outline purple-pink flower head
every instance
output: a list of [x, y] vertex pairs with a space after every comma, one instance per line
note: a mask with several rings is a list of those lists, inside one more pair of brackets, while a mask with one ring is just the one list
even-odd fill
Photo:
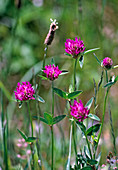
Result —
[[33, 99], [34, 101], [35, 98], [33, 96], [35, 92], [35, 91], [32, 86], [28, 81], [25, 81], [24, 83], [23, 81], [21, 85], [19, 82], [17, 84], [16, 91], [14, 91], [15, 95], [15, 97], [17, 100], [24, 101]]
[[57, 65], [57, 67], [53, 64], [54, 65], [49, 64], [51, 65], [46, 65], [45, 68], [46, 69], [42, 71], [46, 74], [46, 77], [53, 81], [54, 80], [58, 78], [58, 76], [62, 73], [61, 69], [60, 71]]
[[77, 37], [75, 37], [75, 41], [70, 39], [67, 39], [65, 43], [65, 49], [66, 53], [71, 54], [73, 57], [74, 58], [76, 59], [80, 53], [84, 52], [85, 49], [83, 41], [79, 38], [79, 41]]
[[102, 66], [106, 68], [107, 69], [111, 69], [111, 68], [113, 64], [113, 62], [111, 58], [107, 57], [105, 58], [104, 58], [102, 62]]
[[88, 107], [84, 107], [82, 102], [83, 101], [79, 100], [79, 104], [75, 99], [74, 102], [73, 107], [71, 104], [70, 106], [71, 110], [70, 108], [71, 114], [74, 118], [75, 118], [80, 122], [81, 122], [88, 117], [89, 112], [90, 110], [86, 108]]

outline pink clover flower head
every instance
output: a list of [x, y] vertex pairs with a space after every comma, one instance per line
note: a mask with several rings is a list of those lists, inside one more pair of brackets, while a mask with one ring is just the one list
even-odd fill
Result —
[[84, 107], [82, 102], [83, 101], [79, 100], [79, 104], [75, 99], [74, 102], [73, 107], [71, 104], [70, 106], [71, 110], [70, 108], [71, 114], [74, 118], [76, 118], [79, 122], [83, 122], [83, 120], [87, 118], [90, 110], [88, 109], [86, 108], [88, 107]]
[[77, 37], [75, 37], [75, 41], [70, 39], [67, 39], [65, 43], [65, 49], [66, 53], [71, 54], [73, 57], [74, 58], [76, 59], [80, 53], [84, 52], [85, 49], [83, 41], [79, 38], [79, 41]]
[[113, 62], [111, 58], [107, 57], [105, 58], [104, 58], [102, 62], [102, 66], [109, 70], [109, 68], [110, 70], [113, 64]]
[[53, 81], [54, 80], [58, 78], [58, 76], [62, 73], [61, 69], [60, 71], [57, 65], [57, 67], [53, 64], [54, 65], [49, 64], [51, 65], [46, 65], [45, 68], [46, 69], [42, 71], [46, 74], [46, 77]]
[[24, 101], [33, 99], [34, 101], [35, 98], [33, 96], [35, 92], [35, 91], [32, 86], [28, 81], [25, 81], [24, 83], [23, 81], [21, 85], [19, 82], [17, 84], [16, 91], [14, 91], [15, 95], [15, 97], [17, 100]]

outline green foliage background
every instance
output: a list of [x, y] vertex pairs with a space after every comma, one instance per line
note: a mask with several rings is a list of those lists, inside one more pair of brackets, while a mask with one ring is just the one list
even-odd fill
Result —
[[[111, 57], [115, 65], [118, 64], [118, 1], [116, 0], [41, 0], [38, 1], [43, 3], [39, 6], [35, 6], [34, 1], [28, 0], [22, 0], [21, 7], [17, 9], [17, 0], [0, 0], [0, 79], [8, 91], [13, 94], [18, 81], [30, 80], [33, 84], [38, 83], [39, 85], [40, 79], [37, 75], [42, 66], [42, 62], [44, 54], [44, 40], [48, 32], [50, 24], [50, 18], [57, 19], [59, 28], [56, 32], [55, 38], [48, 50], [46, 64], [50, 62], [52, 56], [59, 66], [59, 68], [69, 70], [69, 74], [59, 78], [59, 80], [55, 81], [55, 86], [61, 89], [68, 91], [69, 84], [72, 82], [73, 64], [73, 59], [64, 55], [65, 49], [64, 41], [65, 42], [67, 38], [73, 39], [77, 36], [83, 40], [87, 50], [93, 48], [100, 47], [96, 54], [100, 60], [106, 57]], [[16, 103], [8, 101], [6, 95], [3, 96], [4, 106], [4, 113], [8, 113], [9, 127], [8, 150], [9, 159], [13, 165], [17, 165], [19, 161], [16, 156], [15, 140], [20, 137], [16, 129], [18, 128], [25, 129], [25, 132], [28, 133], [27, 124], [27, 108], [23, 106], [20, 110], [16, 107]], [[84, 59], [84, 67], [81, 69], [78, 63], [77, 70], [78, 80], [78, 89], [79, 89], [84, 91], [80, 97], [85, 104], [94, 94], [94, 88], [93, 77], [98, 84], [102, 70], [91, 52], [90, 54], [86, 55]], [[69, 125], [69, 121], [66, 119], [55, 128], [55, 149], [57, 170], [63, 168], [67, 159], [68, 153]], [[50, 82], [42, 81], [40, 85], [39, 95], [43, 97], [46, 102], [45, 104], [35, 105], [34, 101], [30, 102], [33, 115], [38, 111], [37, 107], [40, 106], [40, 114], [43, 115], [44, 111], [51, 111], [50, 104], [51, 106], [51, 92], [50, 88], [51, 86]], [[104, 127], [102, 144], [100, 147], [102, 151], [102, 156], [101, 163], [105, 163], [106, 156], [111, 149], [113, 151], [112, 137], [111, 139], [109, 118], [107, 110], [106, 114]], [[118, 121], [117, 116], [118, 90], [118, 86], [117, 84], [110, 89], [110, 98], [113, 122], [116, 137], [117, 137], [116, 142], [118, 146], [118, 127], [117, 129]], [[42, 154], [45, 164], [45, 170], [49, 162], [50, 156], [49, 147], [50, 143], [49, 139], [50, 139], [49, 131], [47, 131], [47, 126], [43, 126], [41, 131], [46, 133], [41, 133], [42, 138], [41, 145]], [[56, 104], [55, 107], [55, 115], [66, 113], [65, 106], [66, 102], [55, 95]], [[102, 87], [99, 93], [97, 114], [101, 119], [103, 104], [103, 97], [104, 95]], [[3, 154], [3, 146], [0, 144], [0, 166], [3, 162], [2, 156]], [[109, 71], [109, 75], [117, 75], [118, 69]], [[10, 154], [14, 154], [11, 159]], [[81, 147], [81, 143], [80, 141], [79, 147]], [[1, 138], [1, 144], [2, 142], [2, 136]], [[61, 155], [63, 155], [63, 160], [61, 156]]]

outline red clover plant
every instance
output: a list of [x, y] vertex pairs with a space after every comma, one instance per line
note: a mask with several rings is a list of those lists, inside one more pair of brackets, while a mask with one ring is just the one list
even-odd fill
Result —
[[[106, 73], [106, 85], [103, 87], [107, 87], [104, 103], [102, 122], [101, 124], [99, 123], [100, 119], [94, 114], [90, 113], [90, 108], [93, 101], [93, 97], [89, 100], [85, 106], [83, 104], [81, 100], [78, 101], [78, 97], [82, 91], [77, 89], [76, 77], [76, 71], [79, 58], [80, 67], [82, 68], [83, 64], [83, 59], [84, 55], [88, 53], [99, 49], [97, 48], [85, 51], [85, 47], [83, 42], [80, 37], [79, 39], [75, 36], [75, 40], [67, 39], [65, 43], [65, 47], [66, 55], [72, 56], [76, 60], [72, 60], [76, 63], [74, 64], [73, 77], [73, 88], [70, 93], [62, 91], [62, 90], [54, 87], [54, 80], [59, 78], [58, 77], [64, 72], [60, 70], [57, 65], [56, 67], [53, 60], [53, 64], [45, 65], [45, 63], [47, 52], [47, 48], [49, 44], [50, 46], [53, 40], [55, 32], [58, 28], [56, 20], [51, 20], [50, 28], [45, 40], [44, 44], [46, 44], [44, 57], [43, 61], [42, 74], [40, 77], [44, 77], [44, 73], [46, 78], [51, 81], [52, 85], [52, 110], [51, 114], [49, 113], [44, 113], [44, 117], [38, 117], [37, 119], [45, 123], [50, 127], [51, 131], [51, 170], [57, 167], [54, 163], [54, 140], [53, 125], [61, 121], [67, 115], [61, 115], [54, 117], [54, 92], [59, 96], [63, 98], [69, 102], [70, 106], [69, 116], [71, 123], [70, 131], [69, 152], [68, 159], [66, 167], [66, 170], [73, 169], [71, 165], [71, 143], [72, 145], [71, 139], [73, 136], [73, 140], [76, 162], [74, 168], [77, 169], [82, 169], [86, 168], [90, 169], [98, 169], [99, 166], [100, 156], [98, 160], [97, 154], [97, 150], [102, 131], [103, 126], [106, 107], [107, 98], [110, 87], [118, 81], [118, 76], [112, 80], [108, 78], [107, 70], [114, 68], [112, 59], [108, 57], [104, 58], [101, 63], [94, 53], [94, 55], [98, 62], [105, 71]], [[29, 101], [37, 99], [37, 94], [36, 96], [35, 91], [32, 86], [28, 81], [26, 81], [21, 83], [23, 84], [18, 83], [17, 86], [16, 91], [14, 91], [16, 100], [22, 102], [27, 102], [28, 109], [30, 118], [30, 122], [32, 131], [32, 137], [27, 137], [22, 131], [18, 130], [21, 135], [24, 139], [23, 139], [25, 144], [30, 143], [32, 155], [33, 164], [31, 163], [33, 170], [35, 165], [34, 152], [34, 147], [33, 143], [37, 138], [33, 136], [33, 127], [32, 118], [30, 110]], [[76, 136], [77, 129], [78, 127], [83, 136], [86, 141], [87, 146], [84, 146], [84, 153], [79, 151], [78, 145], [78, 140]], [[88, 122], [92, 118], [92, 125], [88, 128], [86, 122], [86, 118]], [[25, 145], [19, 142], [17, 145], [20, 148]], [[102, 81], [102, 76], [101, 81], [98, 86], [98, 91]], [[96, 96], [94, 96], [94, 100], [96, 100]], [[22, 156], [18, 155], [19, 159]], [[98, 135], [95, 134], [98, 133]], [[40, 162], [40, 160], [37, 161]]]

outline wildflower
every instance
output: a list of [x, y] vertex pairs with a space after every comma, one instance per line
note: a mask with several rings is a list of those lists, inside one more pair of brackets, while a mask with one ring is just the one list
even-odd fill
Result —
[[80, 53], [84, 52], [85, 49], [83, 41], [79, 38], [79, 41], [77, 37], [75, 37], [75, 41], [70, 39], [67, 39], [65, 43], [65, 49], [66, 53], [71, 54], [73, 57], [74, 58], [76, 59]]
[[104, 165], [103, 163], [102, 167], [106, 167], [105, 163]]
[[28, 149], [26, 153], [29, 155], [31, 154], [31, 150]]
[[76, 118], [79, 122], [81, 122], [88, 117], [89, 112], [90, 110], [86, 108], [88, 107], [84, 107], [82, 102], [83, 101], [79, 100], [79, 104], [75, 99], [74, 102], [73, 106], [70, 105], [71, 109], [70, 108], [71, 114], [72, 116]]
[[20, 143], [15, 144], [18, 146], [16, 147], [22, 147], [22, 144]]
[[53, 81], [53, 80], [58, 78], [58, 76], [63, 72], [59, 70], [58, 65], [57, 67], [53, 64], [54, 65], [49, 64], [51, 65], [46, 65], [45, 68], [46, 69], [42, 71], [46, 74], [47, 78], [48, 78]]
[[26, 141], [23, 146], [23, 147], [27, 147], [28, 145], [28, 143]]
[[16, 155], [18, 156], [16, 157], [21, 158], [21, 155], [19, 154]]
[[17, 87], [15, 92], [14, 90], [15, 96], [15, 97], [17, 100], [24, 101], [33, 99], [34, 101], [35, 98], [33, 96], [35, 92], [31, 84], [27, 81], [26, 82], [22, 82], [22, 83], [21, 85], [18, 81]]
[[109, 68], [110, 70], [113, 64], [113, 62], [111, 58], [107, 57], [105, 58], [104, 58], [101, 64], [101, 66], [109, 70]]
[[58, 30], [58, 25], [57, 27], [58, 21], [57, 23], [55, 18], [54, 22], [52, 19], [50, 19], [52, 23], [51, 23], [49, 31], [45, 40], [44, 44], [48, 45], [52, 45], [51, 44], [54, 38], [54, 35], [57, 28]]

